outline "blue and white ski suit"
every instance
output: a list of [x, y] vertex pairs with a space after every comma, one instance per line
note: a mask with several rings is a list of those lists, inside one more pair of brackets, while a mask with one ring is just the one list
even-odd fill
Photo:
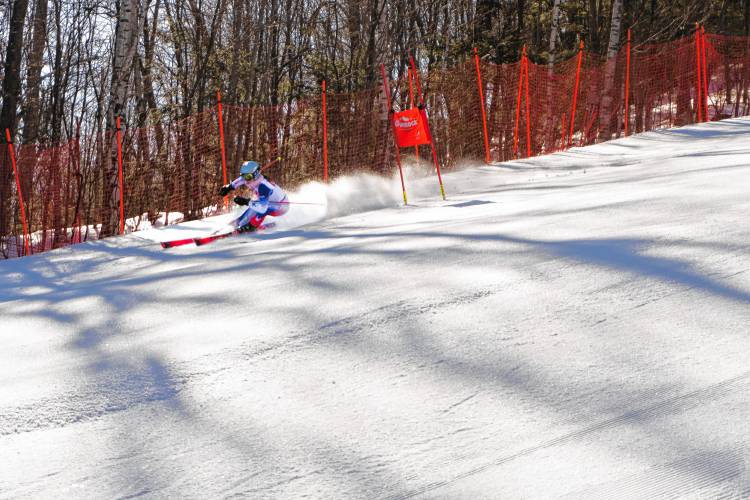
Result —
[[277, 185], [267, 179], [261, 174], [255, 179], [248, 181], [241, 176], [231, 182], [232, 189], [236, 189], [244, 185], [252, 192], [253, 201], [249, 204], [247, 210], [236, 220], [236, 227], [242, 227], [249, 224], [257, 228], [261, 226], [265, 217], [269, 215], [275, 217], [281, 216], [288, 212], [289, 206], [286, 193]]

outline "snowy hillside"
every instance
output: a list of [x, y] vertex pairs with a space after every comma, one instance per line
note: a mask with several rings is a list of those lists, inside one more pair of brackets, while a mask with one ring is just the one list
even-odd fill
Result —
[[345, 179], [329, 187], [312, 184], [291, 199], [320, 205], [296, 205], [273, 233], [237, 236], [206, 246], [166, 250], [146, 239], [207, 230], [208, 222], [86, 244], [0, 264], [0, 498], [467, 498], [750, 498], [750, 120], [741, 119], [652, 133], [512, 164], [477, 166], [443, 176], [449, 201], [440, 201], [434, 177], [407, 182], [411, 206], [401, 208], [399, 183], [363, 178]]

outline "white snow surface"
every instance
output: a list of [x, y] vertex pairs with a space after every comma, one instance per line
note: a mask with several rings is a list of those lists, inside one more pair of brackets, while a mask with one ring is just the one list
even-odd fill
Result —
[[443, 175], [448, 201], [441, 201], [435, 176], [407, 178], [410, 206], [402, 207], [399, 181], [362, 176], [304, 188], [290, 197], [299, 202], [272, 232], [228, 238], [207, 246], [164, 250], [152, 241], [213, 230], [222, 218], [93, 242], [0, 264], [0, 498], [569, 498], [750, 498], [750, 119], [733, 120], [650, 133], [539, 158], [487, 166], [476, 165]]

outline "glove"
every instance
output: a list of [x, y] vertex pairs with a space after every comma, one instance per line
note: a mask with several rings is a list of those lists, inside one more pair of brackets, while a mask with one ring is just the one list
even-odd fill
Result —
[[239, 196], [234, 197], [234, 202], [238, 205], [247, 205], [249, 204], [251, 200], [247, 198]]
[[234, 190], [233, 186], [231, 184], [227, 184], [227, 185], [222, 186], [219, 191], [220, 196], [226, 196], [230, 191]]

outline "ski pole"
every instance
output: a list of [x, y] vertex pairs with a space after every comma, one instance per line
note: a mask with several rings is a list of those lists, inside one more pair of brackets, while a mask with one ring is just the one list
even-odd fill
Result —
[[327, 205], [324, 203], [304, 202], [283, 201], [282, 201], [268, 201], [269, 205], [272, 204], [298, 204], [313, 205], [317, 205], [323, 206]]
[[261, 172], [266, 169], [270, 167], [276, 163], [282, 160], [282, 158], [283, 157], [279, 156], [267, 163], [263, 166], [260, 169]]
[[270, 205], [279, 204], [297, 204], [312, 205], [327, 206], [327, 204], [325, 203], [306, 202], [286, 201], [268, 201], [269, 206]]

